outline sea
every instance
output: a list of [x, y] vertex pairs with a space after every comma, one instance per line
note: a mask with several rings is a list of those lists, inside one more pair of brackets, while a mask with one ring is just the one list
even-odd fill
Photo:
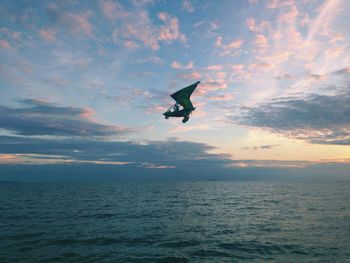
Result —
[[282, 182], [260, 181], [166, 181], [160, 182], [31, 183], [20, 183], [6, 182], [0, 183], [0, 262], [163, 262], [350, 262], [350, 183], [346, 181], [340, 182]]

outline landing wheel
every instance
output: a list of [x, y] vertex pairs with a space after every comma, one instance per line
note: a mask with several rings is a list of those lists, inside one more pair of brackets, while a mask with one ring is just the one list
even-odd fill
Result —
[[169, 119], [169, 116], [165, 116], [165, 119]]
[[184, 123], [186, 123], [189, 119], [189, 117], [184, 117], [182, 121]]

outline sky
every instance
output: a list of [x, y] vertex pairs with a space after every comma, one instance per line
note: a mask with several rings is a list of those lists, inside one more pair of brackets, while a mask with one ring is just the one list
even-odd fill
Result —
[[[71, 169], [77, 167], [87, 170], [111, 169], [120, 173], [143, 174], [169, 174], [190, 173], [235, 174], [244, 171], [248, 174], [300, 171], [312, 170], [345, 175], [350, 172], [350, 2], [346, 0], [278, 0], [198, 1], [193, 0], [173, 1], [157, 0], [123, 1], [106, 0], [86, 1], [71, 0], [53, 1], [13, 1], [5, 0], [0, 2], [0, 92], [0, 174], [4, 178], [18, 168], [17, 175], [33, 169], [40, 173], [48, 167]], [[177, 118], [164, 119], [163, 113], [175, 102], [168, 95], [197, 81], [201, 82], [191, 99], [196, 108], [186, 125]]]

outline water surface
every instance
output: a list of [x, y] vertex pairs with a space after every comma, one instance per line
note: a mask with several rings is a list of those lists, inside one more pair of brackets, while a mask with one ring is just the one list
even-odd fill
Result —
[[89, 183], [46, 183], [0, 184], [0, 262], [230, 262], [235, 261], [250, 262], [254, 261], [299, 262], [339, 262], [350, 261], [350, 182], [284, 182], [199, 181], [195, 182]]

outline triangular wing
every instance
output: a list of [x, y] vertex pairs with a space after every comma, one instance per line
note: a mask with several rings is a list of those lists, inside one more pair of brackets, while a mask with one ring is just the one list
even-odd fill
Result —
[[186, 110], [194, 110], [194, 108], [190, 100], [190, 97], [200, 82], [200, 81], [197, 82], [176, 92], [170, 95], [170, 96]]

